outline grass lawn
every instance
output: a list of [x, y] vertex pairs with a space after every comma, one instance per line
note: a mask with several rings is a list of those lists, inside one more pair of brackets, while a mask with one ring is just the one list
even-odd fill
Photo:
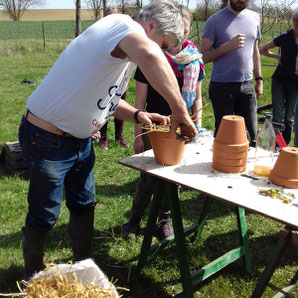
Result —
[[[180, 276], [175, 255], [175, 245], [162, 251], [155, 257], [150, 259], [143, 271], [140, 281], [135, 283], [134, 269], [137, 262], [131, 261], [139, 255], [143, 237], [139, 236], [136, 240], [125, 240], [121, 234], [121, 226], [128, 218], [133, 196], [138, 178], [138, 172], [119, 165], [117, 160], [133, 154], [133, 123], [124, 123], [124, 136], [131, 145], [129, 148], [123, 148], [114, 141], [114, 124], [111, 120], [108, 127], [109, 150], [103, 152], [95, 142], [96, 161], [95, 166], [95, 176], [98, 205], [95, 214], [95, 228], [93, 258], [100, 268], [111, 278], [118, 280], [116, 285], [130, 289], [129, 293], [122, 293], [126, 297], [170, 297], [179, 295], [182, 289], [179, 280]], [[0, 72], [0, 117], [1, 121], [0, 132], [0, 150], [6, 141], [17, 141], [18, 127], [28, 97], [42, 80], [58, 57], [65, 44], [52, 42], [45, 50], [26, 41], [26, 46], [10, 48], [8, 44], [0, 44], [1, 65]], [[257, 282], [276, 243], [282, 225], [253, 213], [247, 213], [246, 217], [252, 262], [252, 273], [247, 275], [241, 261], [237, 261], [196, 288], [195, 297], [249, 297]], [[0, 293], [17, 292], [16, 281], [22, 277], [23, 263], [21, 248], [21, 228], [24, 223], [27, 207], [26, 197], [29, 182], [18, 174], [10, 175], [2, 165], [0, 174]], [[187, 241], [191, 270], [197, 270], [237, 244], [237, 223], [233, 207], [215, 201], [201, 239], [197, 244]], [[46, 247], [45, 262], [63, 263], [71, 260], [72, 254], [67, 232], [67, 228], [69, 213], [64, 203], [58, 222], [49, 233]], [[181, 208], [185, 226], [192, 224], [198, 218], [203, 202], [204, 196], [187, 189], [181, 189]], [[273, 285], [282, 287], [290, 281], [297, 269], [297, 252], [290, 246], [272, 278]], [[206, 77], [203, 87], [203, 94], [208, 104], [203, 112], [203, 126], [213, 130], [213, 114], [211, 105], [208, 99], [208, 84], [212, 66], [209, 63], [206, 67]], [[275, 68], [263, 67], [263, 73], [265, 90], [259, 104], [270, 103], [270, 76]], [[128, 93], [128, 100], [132, 105], [134, 101], [134, 80], [130, 81]], [[24, 78], [35, 81], [34, 85], [21, 84]], [[264, 297], [271, 297], [274, 292], [267, 287]], [[146, 217], [141, 224], [144, 229]], [[263, 62], [271, 63], [267, 59]], [[298, 295], [297, 289], [294, 294]]]

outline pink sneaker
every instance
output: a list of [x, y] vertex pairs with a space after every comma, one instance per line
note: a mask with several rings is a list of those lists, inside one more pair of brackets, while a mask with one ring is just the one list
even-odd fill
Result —
[[125, 140], [121, 134], [120, 136], [116, 137], [116, 141], [119, 142], [122, 147], [129, 147], [129, 145]]
[[168, 215], [166, 216], [160, 217], [159, 220], [156, 231], [155, 232], [155, 236], [159, 239], [157, 240], [162, 240], [172, 235], [173, 235], [173, 230], [170, 226], [170, 216]]
[[101, 136], [101, 138], [99, 144], [100, 148], [104, 150], [107, 150], [108, 149], [108, 145], [107, 138], [106, 136]]

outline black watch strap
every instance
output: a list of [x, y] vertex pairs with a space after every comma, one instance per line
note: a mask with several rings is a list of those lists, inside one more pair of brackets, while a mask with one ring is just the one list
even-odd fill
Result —
[[147, 112], [143, 109], [138, 109], [134, 114], [134, 119], [136, 123], [137, 124], [142, 123], [138, 120], [138, 116], [139, 112]]
[[263, 80], [263, 77], [257, 77], [256, 76], [255, 81], [260, 80], [264, 81]]

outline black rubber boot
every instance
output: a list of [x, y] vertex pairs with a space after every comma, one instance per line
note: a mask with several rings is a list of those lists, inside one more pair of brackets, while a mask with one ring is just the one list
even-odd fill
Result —
[[83, 260], [91, 257], [92, 244], [93, 240], [93, 235], [94, 213], [94, 207], [93, 207], [85, 211], [85, 213], [79, 215], [71, 213], [70, 212], [69, 231], [70, 239], [73, 252], [73, 258], [74, 262]]
[[43, 257], [44, 255], [44, 244], [46, 236], [48, 230], [44, 229], [38, 229], [40, 230], [33, 229], [27, 225], [22, 228], [23, 236], [22, 242], [23, 248], [23, 254], [25, 266], [25, 280], [26, 280], [32, 277], [34, 273], [38, 272], [44, 269]]
[[130, 239], [135, 239], [137, 234], [139, 233], [139, 229], [141, 218], [136, 216], [131, 216], [131, 217], [127, 223], [123, 225], [122, 229], [123, 233], [123, 236]]

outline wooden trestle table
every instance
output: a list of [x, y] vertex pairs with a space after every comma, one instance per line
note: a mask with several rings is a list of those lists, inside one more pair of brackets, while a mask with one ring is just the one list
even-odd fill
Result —
[[[284, 204], [280, 200], [262, 196], [258, 193], [260, 189], [278, 187], [270, 182], [268, 177], [257, 176], [253, 174], [254, 148], [249, 148], [246, 172], [239, 174], [229, 174], [216, 171], [212, 169], [212, 151], [213, 137], [205, 137], [198, 143], [187, 144], [182, 162], [178, 165], [172, 166], [164, 166], [156, 163], [152, 150], [119, 160], [120, 164], [148, 174], [158, 178], [155, 193], [162, 192], [166, 194], [169, 202], [173, 224], [174, 235], [167, 238], [152, 246], [151, 245], [158, 214], [158, 196], [153, 195], [148, 220], [136, 271], [140, 272], [144, 266], [149, 255], [153, 255], [159, 250], [175, 242], [177, 250], [177, 255], [184, 297], [193, 297], [194, 287], [204, 280], [236, 260], [242, 257], [247, 272], [251, 271], [251, 265], [244, 210], [248, 210], [272, 219], [285, 225], [275, 249], [251, 297], [260, 297], [268, 284], [282, 254], [285, 248], [290, 242], [297, 243], [298, 217], [298, 189], [287, 189], [297, 197], [291, 204]], [[231, 250], [194, 273], [190, 274], [185, 240], [185, 236], [193, 234], [192, 239], [197, 240], [201, 234], [209, 212], [214, 199], [234, 205], [236, 210], [240, 242], [239, 246]], [[178, 195], [177, 184], [207, 195], [202, 211], [198, 218], [198, 222], [192, 226], [185, 229], [183, 227]], [[298, 274], [296, 274], [291, 283], [283, 291], [292, 291], [297, 283]]]

